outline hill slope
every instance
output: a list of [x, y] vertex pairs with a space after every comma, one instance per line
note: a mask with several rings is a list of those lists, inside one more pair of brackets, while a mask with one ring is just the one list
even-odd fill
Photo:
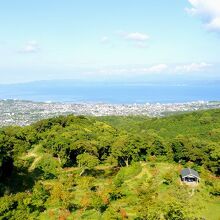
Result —
[[[151, 119], [144, 117], [104, 117], [98, 118], [78, 116], [59, 117], [40, 121], [30, 126], [24, 127], [8, 127], [0, 129], [0, 219], [131, 219], [195, 219], [201, 218], [217, 220], [220, 216], [217, 212], [220, 206], [219, 162], [220, 154], [220, 110], [212, 110], [155, 119]], [[184, 167], [192, 167], [200, 173], [201, 181], [197, 187], [188, 187], [182, 184], [179, 175], [180, 171]]]

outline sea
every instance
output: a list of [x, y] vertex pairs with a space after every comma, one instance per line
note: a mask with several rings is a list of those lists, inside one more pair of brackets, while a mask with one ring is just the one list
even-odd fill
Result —
[[41, 82], [37, 82], [20, 84], [0, 85], [0, 99], [13, 99], [43, 102], [55, 102], [88, 103], [98, 103], [121, 104], [131, 104], [138, 103], [136, 104], [153, 103], [177, 103], [199, 101], [220, 101], [220, 82], [208, 83], [188, 83], [184, 84], [170, 83], [140, 83], [136, 84], [122, 83], [109, 83], [105, 82], [101, 83], [79, 83], [63, 81], [43, 81]]

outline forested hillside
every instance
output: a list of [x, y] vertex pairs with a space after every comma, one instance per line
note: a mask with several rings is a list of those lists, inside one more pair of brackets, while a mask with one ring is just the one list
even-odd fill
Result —
[[[218, 211], [220, 207], [220, 185], [219, 181], [220, 169], [220, 110], [211, 110], [158, 118], [149, 118], [140, 116], [122, 117], [106, 117], [62, 116], [40, 121], [30, 126], [22, 127], [6, 127], [0, 129], [0, 219], [138, 219], [219, 219]], [[194, 188], [186, 186], [181, 183], [179, 174], [183, 167], [190, 167], [198, 171], [201, 177], [201, 181], [198, 186]]]

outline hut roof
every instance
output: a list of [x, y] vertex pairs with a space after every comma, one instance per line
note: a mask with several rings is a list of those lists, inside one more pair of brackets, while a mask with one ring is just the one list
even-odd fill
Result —
[[199, 176], [198, 172], [194, 170], [189, 168], [186, 168], [181, 171], [181, 176], [183, 177], [190, 176], [194, 176], [198, 178], [199, 178]]

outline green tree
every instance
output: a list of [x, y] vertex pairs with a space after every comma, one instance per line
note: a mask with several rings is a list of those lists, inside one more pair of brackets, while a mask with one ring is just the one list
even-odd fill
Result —
[[139, 143], [131, 136], [127, 134], [123, 134], [116, 138], [116, 139], [112, 146], [111, 153], [117, 160], [119, 165], [124, 166], [124, 165], [129, 166], [132, 160], [138, 160], [140, 149]]
[[77, 160], [78, 166], [83, 170], [80, 173], [80, 177], [85, 171], [86, 170], [90, 170], [95, 168], [99, 163], [99, 161], [97, 157], [89, 154], [90, 153], [84, 153], [77, 156]]

